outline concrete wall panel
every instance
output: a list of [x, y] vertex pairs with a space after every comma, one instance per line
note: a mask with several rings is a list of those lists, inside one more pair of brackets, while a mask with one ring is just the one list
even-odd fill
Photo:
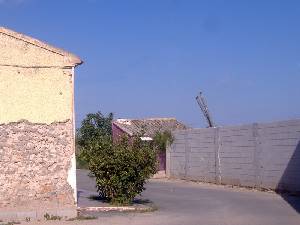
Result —
[[[172, 161], [178, 159], [171, 156], [177, 152], [185, 153], [185, 158], [181, 160], [181, 167], [176, 167], [170, 170], [170, 176], [181, 173], [181, 178], [205, 181], [214, 179], [216, 183], [229, 184], [260, 188], [281, 189], [292, 191], [300, 191], [300, 120], [291, 120], [262, 124], [255, 124], [215, 128], [199, 129], [181, 131], [180, 134], [174, 131], [175, 140], [170, 149], [171, 163], [176, 163]], [[183, 171], [174, 171], [173, 169], [180, 169]], [[179, 139], [180, 144], [176, 144]]]

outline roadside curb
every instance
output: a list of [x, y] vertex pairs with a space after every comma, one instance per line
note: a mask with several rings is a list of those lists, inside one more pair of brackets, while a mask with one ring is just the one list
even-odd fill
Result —
[[141, 207], [131, 206], [100, 206], [96, 207], [79, 207], [76, 209], [80, 212], [149, 212], [156, 211], [157, 209], [157, 207], [153, 206], [145, 206]]

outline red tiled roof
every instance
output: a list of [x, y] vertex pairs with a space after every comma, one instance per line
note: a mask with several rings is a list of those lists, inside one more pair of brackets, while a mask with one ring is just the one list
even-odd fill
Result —
[[133, 135], [141, 133], [144, 133], [144, 136], [150, 137], [154, 136], [156, 132], [168, 130], [170, 131], [187, 129], [188, 127], [182, 123], [178, 122], [175, 118], [151, 118], [149, 119], [118, 119], [114, 121], [113, 120], [113, 124], [128, 134], [132, 136]]

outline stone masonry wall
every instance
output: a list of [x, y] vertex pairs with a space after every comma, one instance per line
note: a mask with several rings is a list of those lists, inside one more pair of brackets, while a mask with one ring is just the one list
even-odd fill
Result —
[[65, 122], [52, 123], [48, 125], [44, 124], [31, 123], [27, 121], [22, 121], [5, 124], [0, 125], [0, 215], [6, 211], [10, 212], [10, 216], [13, 218], [19, 217], [13, 214], [26, 212], [33, 217], [44, 217], [38, 214], [50, 213], [54, 209], [58, 210], [63, 207], [64, 210], [76, 208], [73, 190], [69, 183], [67, 182], [68, 172], [71, 166], [71, 160], [74, 150], [72, 147], [73, 137], [72, 122], [69, 120]]
[[65, 51], [51, 46], [38, 40], [2, 27], [0, 27], [0, 220], [23, 220], [27, 217], [32, 219], [43, 218], [45, 214], [67, 217], [76, 217], [77, 209], [75, 145], [74, 138], [75, 134], [74, 109], [74, 68], [83, 62], [74, 55]]

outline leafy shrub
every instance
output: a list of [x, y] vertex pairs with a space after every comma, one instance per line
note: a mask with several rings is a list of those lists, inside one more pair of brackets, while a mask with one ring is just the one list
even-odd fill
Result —
[[84, 167], [87, 165], [90, 170], [95, 176], [97, 189], [101, 198], [105, 199], [114, 204], [130, 204], [136, 195], [140, 194], [145, 189], [144, 186], [146, 180], [156, 173], [157, 160], [156, 157], [156, 152], [148, 143], [144, 142], [137, 136], [135, 136], [129, 139], [124, 136], [119, 140], [115, 142], [112, 141], [112, 132], [111, 125], [113, 118], [113, 114], [111, 113], [105, 116], [100, 112], [87, 114], [86, 118], [82, 121], [81, 126], [77, 131], [76, 136], [76, 154], [79, 166]]
[[165, 130], [167, 131], [160, 132], [156, 132], [153, 138], [153, 146], [155, 150], [160, 151], [164, 151], [166, 150], [167, 144], [172, 144], [174, 140], [174, 138], [171, 132], [172, 131]]
[[156, 157], [156, 152], [150, 146], [148, 143], [144, 142], [137, 136], [130, 139], [123, 137], [120, 141], [113, 143], [110, 136], [102, 136], [95, 141], [89, 143], [88, 147], [83, 152], [84, 157], [89, 163], [89, 168], [96, 178], [96, 183], [97, 189], [101, 198], [106, 199], [113, 204], [130, 204], [136, 195], [140, 194], [145, 189], [144, 186], [146, 180], [156, 173], [156, 168], [157, 164]]
[[99, 111], [95, 113], [90, 113], [86, 115], [86, 117], [82, 120], [80, 128], [76, 132], [76, 160], [77, 168], [88, 169], [88, 156], [89, 156], [88, 152], [93, 150], [94, 143], [103, 138], [101, 137], [111, 137], [112, 131], [111, 125], [113, 118], [113, 113], [110, 113], [106, 116]]
[[79, 169], [88, 169], [88, 163], [83, 156], [83, 153], [82, 155], [80, 150], [79, 152], [76, 152], [76, 168]]
[[95, 113], [90, 113], [86, 115], [86, 117], [82, 120], [81, 125], [79, 129], [77, 129], [76, 136], [76, 142], [78, 146], [84, 146], [97, 139], [100, 137], [105, 136], [111, 136], [112, 134], [112, 129], [111, 125], [113, 120], [113, 113], [110, 113], [106, 116], [104, 115], [99, 111]]

